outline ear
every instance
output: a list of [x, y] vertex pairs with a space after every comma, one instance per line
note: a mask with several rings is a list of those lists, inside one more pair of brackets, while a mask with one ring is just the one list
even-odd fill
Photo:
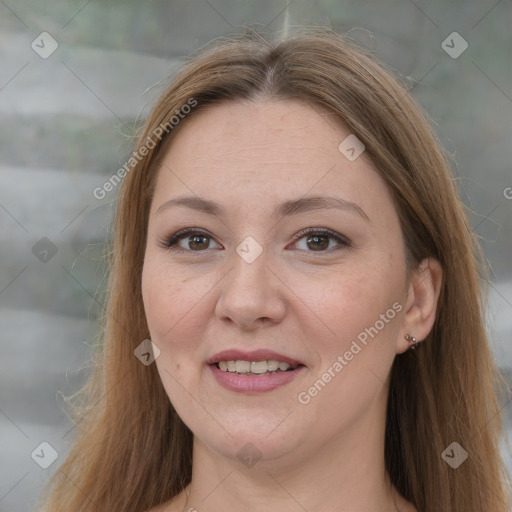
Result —
[[404, 335], [408, 333], [419, 341], [424, 340], [430, 332], [433, 326], [435, 320], [438, 300], [441, 288], [443, 271], [439, 262], [433, 258], [425, 258], [413, 273], [410, 279], [406, 306], [399, 337], [397, 341], [396, 352], [400, 354], [406, 351], [409, 347], [408, 342], [404, 339]]

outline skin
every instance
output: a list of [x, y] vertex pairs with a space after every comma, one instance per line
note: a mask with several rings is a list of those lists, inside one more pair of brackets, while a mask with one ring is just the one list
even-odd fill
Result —
[[[298, 101], [259, 100], [252, 102], [228, 102], [198, 113], [182, 126], [159, 171], [150, 213], [142, 283], [144, 305], [152, 340], [161, 352], [155, 362], [167, 394], [181, 418], [194, 433], [193, 477], [185, 491], [153, 511], [231, 511], [248, 510], [375, 512], [416, 511], [388, 481], [384, 464], [384, 433], [389, 372], [395, 357], [409, 348], [403, 334], [407, 333], [424, 340], [433, 325], [442, 272], [436, 260], [424, 260], [417, 271], [407, 274], [402, 233], [390, 193], [365, 153], [350, 162], [337, 148], [350, 133], [327, 114]], [[205, 361], [217, 352], [230, 348], [253, 349], [266, 348], [299, 359], [307, 368], [291, 382], [270, 392], [252, 395], [226, 390], [215, 381]], [[349, 348], [359, 333], [371, 326], [397, 302], [403, 307], [348, 363], [308, 404], [299, 403], [298, 394], [308, 390]], [[323, 209], [272, 219], [271, 210], [283, 201], [321, 195], [335, 196], [356, 204], [369, 219], [350, 209]], [[156, 212], [164, 202], [183, 195], [193, 195], [215, 201], [227, 210], [223, 216], [212, 216], [179, 205]], [[162, 241], [185, 226], [199, 229], [211, 238], [190, 241], [188, 233], [179, 243], [185, 254], [162, 247]], [[294, 241], [294, 235], [305, 228], [328, 228], [351, 240], [348, 247], [331, 238], [308, 241], [308, 234]], [[248, 264], [235, 250], [248, 235], [254, 238], [264, 251], [254, 262]], [[262, 458], [249, 469], [236, 456], [248, 442], [254, 444]]]

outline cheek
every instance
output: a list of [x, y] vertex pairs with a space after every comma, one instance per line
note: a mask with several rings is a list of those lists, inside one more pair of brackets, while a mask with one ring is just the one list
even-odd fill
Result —
[[308, 398], [313, 415], [325, 415], [326, 410], [331, 410], [329, 428], [337, 428], [341, 425], [347, 425], [366, 412], [381, 391], [395, 356], [395, 342], [400, 322], [400, 305], [393, 307], [400, 299], [399, 288], [381, 266], [371, 268], [367, 265], [355, 272], [347, 273], [318, 292], [314, 311], [322, 320], [324, 336], [315, 336], [315, 331], [311, 329], [308, 334], [321, 358], [317, 368], [302, 390], [302, 399]]
[[361, 352], [353, 358], [365, 364], [388, 353], [392, 355], [394, 351], [394, 342], [399, 324], [399, 315], [392, 305], [401, 300], [401, 279], [398, 270], [397, 261], [393, 264], [386, 255], [382, 255], [382, 260], [370, 265], [364, 262], [351, 266], [350, 271], [333, 273], [332, 279], [319, 281], [323, 285], [318, 284], [312, 287], [309, 281], [309, 296], [306, 292], [308, 288], [306, 281], [299, 295], [305, 298], [309, 297], [305, 301], [320, 322], [316, 322], [325, 336], [317, 337], [315, 344], [322, 355], [324, 365], [335, 360], [337, 356], [349, 350], [354, 340], [359, 340], [362, 348]]
[[190, 351], [194, 349], [199, 339], [198, 334], [203, 331], [207, 320], [207, 316], [204, 310], [207, 306], [207, 294], [212, 285], [208, 279], [199, 279], [188, 276], [183, 277], [183, 272], [171, 266], [157, 257], [148, 256], [145, 260], [142, 276], [142, 293], [145, 312], [149, 328], [154, 342], [165, 349], [171, 348], [174, 352], [184, 350]]
[[152, 340], [160, 351], [160, 355], [155, 362], [165, 388], [169, 396], [175, 396], [179, 391], [179, 381], [186, 377], [188, 365], [182, 362], [191, 359], [190, 355], [195, 349], [193, 331], [199, 327], [192, 327], [193, 316], [190, 311], [195, 298], [193, 292], [194, 288], [183, 284], [181, 279], [176, 278], [176, 272], [170, 272], [166, 265], [149, 255], [145, 260], [142, 275], [142, 291], [145, 313]]
[[[319, 276], [315, 279], [311, 277], [296, 279], [294, 287], [298, 295], [324, 325], [325, 329], [337, 336], [351, 331], [351, 326], [361, 325], [376, 312], [387, 299], [382, 295], [387, 291], [381, 283], [381, 277], [378, 269], [372, 269], [365, 265], [354, 264], [346, 268], [325, 275]], [[299, 281], [301, 286], [297, 288]]]
[[145, 260], [142, 276], [142, 291], [144, 307], [148, 325], [153, 337], [154, 341], [165, 339], [172, 331], [174, 326], [179, 325], [180, 319], [184, 317], [186, 312], [185, 303], [189, 301], [184, 301], [182, 287], [178, 279], [155, 258], [147, 257]]
[[165, 298], [167, 294], [165, 284], [158, 277], [158, 272], [150, 259], [145, 258], [145, 261], [142, 274], [142, 294], [145, 313], [149, 328], [154, 339], [155, 334], [160, 334], [162, 323], [166, 316], [166, 302]]

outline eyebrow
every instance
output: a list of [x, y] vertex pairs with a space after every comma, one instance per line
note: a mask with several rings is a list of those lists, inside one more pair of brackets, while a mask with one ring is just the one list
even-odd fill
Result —
[[[368, 222], [369, 219], [365, 212], [356, 204], [338, 197], [330, 196], [313, 196], [292, 200], [286, 201], [276, 206], [272, 213], [272, 217], [288, 216], [303, 213], [324, 209], [337, 209], [356, 213]], [[171, 207], [180, 206], [186, 207], [209, 215], [217, 216], [221, 216], [225, 214], [225, 209], [216, 202], [195, 196], [183, 196], [166, 201], [156, 210], [156, 216]]]

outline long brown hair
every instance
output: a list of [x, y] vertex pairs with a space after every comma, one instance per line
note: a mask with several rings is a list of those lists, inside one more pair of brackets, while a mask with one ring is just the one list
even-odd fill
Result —
[[[392, 192], [406, 241], [408, 266], [413, 269], [424, 257], [435, 257], [443, 267], [443, 280], [435, 326], [419, 349], [396, 356], [391, 372], [385, 443], [385, 463], [391, 480], [401, 494], [422, 512], [503, 512], [507, 509], [506, 472], [499, 454], [500, 414], [496, 391], [500, 378], [492, 358], [485, 331], [481, 284], [486, 278], [481, 253], [459, 197], [448, 160], [425, 115], [400, 81], [368, 52], [328, 29], [303, 29], [285, 40], [270, 41], [254, 33], [215, 41], [188, 62], [156, 104], [143, 126], [134, 154], [141, 155], [123, 179], [116, 212], [107, 305], [105, 309], [104, 328], [96, 353], [93, 373], [80, 396], [85, 398], [77, 412], [76, 439], [68, 456], [50, 480], [45, 498], [45, 512], [83, 512], [88, 511], [143, 512], [177, 495], [191, 480], [193, 435], [177, 415], [164, 390], [155, 365], [144, 366], [134, 355], [134, 349], [149, 335], [140, 288], [149, 211], [158, 164], [179, 129], [203, 107], [224, 101], [250, 100], [258, 97], [299, 100], [328, 111], [364, 143], [366, 152]], [[454, 441], [468, 453], [468, 459], [455, 470], [440, 455]], [[165, 125], [168, 133], [155, 141], [155, 133]], [[168, 123], [180, 111], [179, 122]], [[194, 108], [181, 108], [194, 101]]]

